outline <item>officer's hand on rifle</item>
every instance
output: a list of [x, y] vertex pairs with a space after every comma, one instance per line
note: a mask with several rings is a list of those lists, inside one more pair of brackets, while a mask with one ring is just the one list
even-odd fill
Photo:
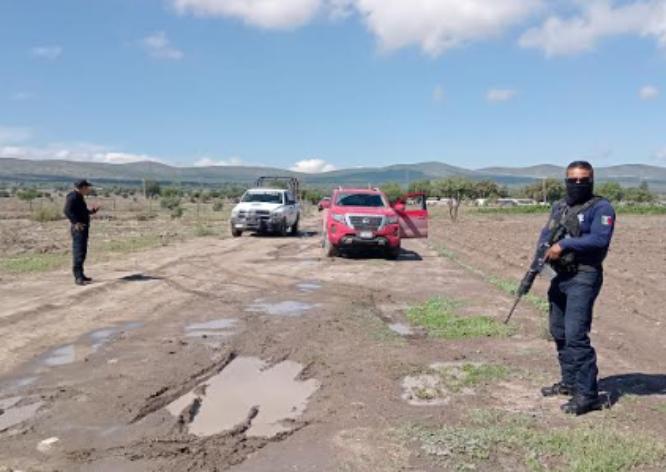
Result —
[[555, 244], [549, 248], [545, 255], [545, 261], [557, 261], [562, 255], [563, 250], [559, 243]]

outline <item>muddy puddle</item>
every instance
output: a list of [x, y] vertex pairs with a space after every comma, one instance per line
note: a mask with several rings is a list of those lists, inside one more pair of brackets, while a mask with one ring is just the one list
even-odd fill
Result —
[[[113, 338], [124, 332], [141, 328], [144, 324], [135, 322], [130, 322], [117, 326], [106, 327], [91, 331], [83, 336], [73, 344], [66, 345], [47, 351], [41, 358], [39, 362], [42, 366], [50, 367], [54, 367], [66, 365], [73, 363], [77, 358], [77, 347], [82, 349], [84, 355], [90, 350], [95, 353], [102, 347], [113, 340]], [[85, 347], [89, 345], [89, 350]]]
[[280, 433], [290, 431], [294, 422], [304, 413], [309, 399], [320, 387], [320, 382], [314, 379], [302, 380], [298, 378], [303, 370], [303, 366], [295, 362], [287, 360], [272, 366], [257, 358], [236, 358], [221, 372], [167, 406], [167, 410], [186, 424], [189, 432], [197, 436], [210, 436], [226, 431], [250, 421], [250, 426], [245, 435], [256, 437], [272, 437]]
[[229, 336], [235, 334], [237, 330], [238, 319], [219, 319], [205, 322], [187, 324], [185, 328], [186, 336], [191, 337], [208, 337]]
[[275, 316], [296, 317], [303, 315], [317, 306], [314, 304], [297, 301], [292, 301], [268, 302], [262, 299], [258, 299], [244, 310], [252, 313], [262, 313]]
[[301, 292], [304, 293], [311, 293], [319, 290], [322, 288], [322, 284], [320, 282], [314, 281], [305, 281], [296, 285], [297, 289]]
[[23, 398], [19, 396], [4, 399], [0, 399], [0, 432], [4, 431], [28, 420], [35, 416], [40, 407], [45, 403], [41, 401], [21, 405]]
[[389, 329], [398, 334], [402, 336], [411, 336], [415, 335], [414, 329], [410, 325], [403, 323], [393, 323], [388, 325]]
[[49, 367], [60, 366], [70, 364], [74, 362], [76, 358], [76, 350], [74, 344], [64, 345], [66, 346], [59, 347], [47, 352], [44, 357], [41, 363], [42, 364]]

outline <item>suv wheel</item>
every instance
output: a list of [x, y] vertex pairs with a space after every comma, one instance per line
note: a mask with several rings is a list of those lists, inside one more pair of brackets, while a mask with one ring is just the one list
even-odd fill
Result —
[[325, 256], [330, 258], [335, 257], [338, 255], [338, 251], [336, 247], [331, 242], [329, 238], [327, 233], [325, 233], [324, 236], [324, 244], [323, 242]]
[[401, 248], [402, 247], [399, 246], [395, 247], [390, 247], [386, 249], [386, 257], [391, 260], [397, 260], [399, 257], [401, 253]]
[[243, 232], [243, 231], [232, 227], [231, 229], [231, 233], [233, 237], [241, 237]]

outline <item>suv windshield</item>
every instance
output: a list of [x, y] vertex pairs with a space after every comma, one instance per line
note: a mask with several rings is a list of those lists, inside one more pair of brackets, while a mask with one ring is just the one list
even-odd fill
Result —
[[341, 206], [364, 207], [386, 207], [385, 202], [380, 194], [360, 193], [353, 194], [341, 193], [337, 195], [336, 205]]
[[282, 193], [278, 192], [260, 192], [262, 193], [254, 192], [247, 192], [243, 197], [241, 201], [246, 202], [271, 203], [283, 204]]

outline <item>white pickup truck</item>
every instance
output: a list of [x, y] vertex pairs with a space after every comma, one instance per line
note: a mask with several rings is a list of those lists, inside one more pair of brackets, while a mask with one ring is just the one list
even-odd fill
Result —
[[[295, 179], [290, 180], [290, 189], [268, 188], [261, 188], [261, 184], [268, 178], [260, 178], [257, 184], [257, 188], [247, 190], [243, 195], [240, 201], [233, 209], [231, 215], [231, 233], [233, 237], [240, 237], [246, 231], [258, 233], [271, 233], [285, 236], [289, 234], [298, 235], [301, 212], [301, 204], [297, 201], [298, 183]], [[271, 177], [270, 181], [280, 180]]]

